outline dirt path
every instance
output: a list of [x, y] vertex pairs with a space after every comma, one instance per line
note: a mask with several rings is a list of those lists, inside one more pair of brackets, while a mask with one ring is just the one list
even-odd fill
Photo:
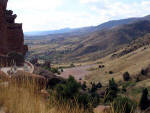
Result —
[[83, 79], [85, 76], [90, 74], [91, 72], [87, 70], [93, 66], [95, 65], [93, 64], [90, 65], [80, 66], [72, 68], [64, 69], [64, 72], [59, 75], [62, 77], [67, 78], [71, 75], [75, 77], [76, 80]]

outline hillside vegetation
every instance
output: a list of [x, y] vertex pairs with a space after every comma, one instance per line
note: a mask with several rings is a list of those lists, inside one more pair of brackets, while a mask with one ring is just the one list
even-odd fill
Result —
[[104, 27], [96, 26], [98, 27], [85, 28], [81, 29], [78, 31], [76, 31], [68, 33], [55, 34], [44, 36], [38, 36], [30, 37], [26, 38], [26, 39], [25, 43], [29, 45], [30, 49], [29, 48], [30, 51], [28, 55], [29, 58], [36, 56], [35, 55], [39, 57], [41, 59], [49, 59], [55, 63], [62, 62], [68, 62], [72, 61], [73, 62], [77, 62], [81, 61], [82, 62], [86, 62], [90, 60], [95, 60], [101, 58], [110, 54], [129, 44], [135, 40], [140, 38], [149, 33], [150, 29], [149, 15], [147, 17], [135, 19], [125, 20], [111, 21], [100, 26], [107, 26], [106, 28]]
[[[44, 90], [40, 91], [38, 85], [34, 80], [24, 79], [23, 81], [25, 82], [18, 82], [18, 80], [6, 81], [1, 79], [0, 84], [0, 113], [2, 112], [3, 113], [72, 113], [90, 113], [81, 107], [76, 103], [75, 102], [73, 107], [71, 107], [70, 103], [58, 101], [54, 96], [48, 94], [46, 90]], [[1, 75], [2, 73], [0, 75]]]
[[[41, 67], [45, 70], [50, 71], [54, 73], [58, 76], [64, 78], [65, 80], [60, 82], [53, 87], [46, 87], [46, 91], [48, 91], [49, 97], [55, 97], [52, 99], [63, 102], [68, 106], [68, 102], [77, 103], [70, 106], [69, 112], [77, 107], [77, 111], [84, 110], [81, 112], [88, 112], [92, 113], [94, 111], [110, 113], [149, 113], [150, 99], [149, 101], [150, 81], [150, 20], [149, 16], [141, 18], [135, 18], [115, 21], [111, 21], [95, 27], [77, 29], [71, 32], [56, 34], [52, 34], [44, 36], [32, 37], [27, 37], [25, 42], [29, 45], [30, 49], [26, 59], [34, 59], [48, 61], [52, 61], [48, 63], [52, 64], [45, 67], [38, 63], [34, 65]], [[63, 105], [59, 103], [57, 106]], [[39, 71], [39, 74], [44, 73]]]

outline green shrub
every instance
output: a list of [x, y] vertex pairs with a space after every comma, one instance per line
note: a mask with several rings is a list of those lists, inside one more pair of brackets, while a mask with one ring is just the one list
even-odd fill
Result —
[[61, 68], [61, 72], [64, 72], [63, 68]]
[[125, 86], [123, 84], [122, 89], [122, 93], [125, 93], [127, 91]]
[[59, 69], [57, 68], [49, 68], [49, 70], [53, 73], [55, 73], [60, 74]]
[[118, 86], [115, 82], [114, 78], [111, 79], [113, 80], [109, 80], [109, 88], [112, 90], [118, 91]]
[[90, 101], [93, 107], [94, 106], [95, 107], [99, 105], [100, 99], [99, 93], [98, 95], [95, 91], [95, 93], [91, 93], [90, 98], [91, 96], [91, 101]]
[[95, 83], [92, 83], [92, 87], [91, 88], [90, 93], [95, 93], [97, 89], [97, 87]]
[[138, 77], [136, 77], [136, 82], [140, 82], [140, 78]]
[[[72, 102], [78, 102], [80, 106], [84, 106], [84, 108], [86, 108], [92, 106], [96, 107], [99, 103], [99, 95], [98, 95], [95, 93], [88, 93], [85, 91], [86, 89], [86, 82], [84, 87], [84, 85], [81, 86], [81, 84], [77, 82], [74, 78], [75, 77], [70, 76], [65, 83], [60, 84], [56, 85], [55, 90], [56, 88], [56, 98], [59, 100], [65, 101], [66, 102], [72, 100]], [[83, 87], [84, 89], [83, 91], [82, 89]], [[82, 92], [80, 91], [82, 90]]]
[[102, 84], [100, 82], [96, 84], [95, 83], [91, 83], [92, 86], [90, 90], [90, 93], [95, 93], [98, 89], [102, 87]]
[[148, 69], [142, 69], [141, 72], [142, 75], [147, 75], [148, 71]]
[[69, 99], [73, 98], [79, 94], [79, 90], [81, 86], [74, 78], [75, 77], [70, 76], [68, 80], [67, 80], [65, 84], [58, 84], [56, 87], [56, 92], [58, 96], [58, 97], [62, 97], [64, 99]]
[[79, 105], [84, 105], [85, 108], [89, 107], [90, 103], [91, 100], [89, 99], [91, 99], [89, 95], [87, 94], [82, 94], [80, 95], [79, 95], [77, 100], [79, 101], [77, 102], [81, 104]]
[[82, 90], [86, 90], [87, 87], [86, 82], [84, 82], [81, 87], [82, 87]]
[[99, 82], [96, 86], [98, 87], [96, 88], [101, 88], [102, 86], [103, 85]]
[[76, 66], [72, 63], [71, 65], [70, 63], [70, 67], [74, 67]]
[[129, 81], [130, 79], [130, 74], [127, 72], [126, 71], [123, 75], [124, 82], [125, 81]]
[[114, 72], [113, 71], [109, 71], [109, 74], [113, 74]]
[[112, 106], [115, 113], [135, 113], [136, 108], [137, 104], [130, 99], [126, 97], [122, 97], [120, 96], [115, 99], [114, 100]]

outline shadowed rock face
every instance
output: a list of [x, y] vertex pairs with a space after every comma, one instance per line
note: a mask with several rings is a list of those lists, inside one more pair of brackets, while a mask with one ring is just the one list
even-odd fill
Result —
[[3, 8], [4, 11], [7, 7], [7, 4], [8, 0], [0, 0], [0, 4], [2, 4]]
[[6, 10], [8, 0], [0, 0], [0, 55], [5, 55], [3, 56], [7, 55], [11, 52], [15, 52], [19, 53], [23, 55], [25, 55], [28, 50], [28, 48], [25, 44], [24, 46], [24, 37], [22, 28], [22, 24], [19, 24], [15, 23], [15, 20], [17, 16], [17, 15], [12, 13], [14, 12], [10, 10]]

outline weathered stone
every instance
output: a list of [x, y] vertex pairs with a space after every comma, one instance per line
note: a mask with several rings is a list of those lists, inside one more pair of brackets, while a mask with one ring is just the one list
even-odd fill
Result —
[[4, 11], [7, 7], [7, 4], [8, 0], [0, 0], [0, 5], [1, 3], [3, 9]]
[[6, 10], [8, 0], [0, 0], [0, 56], [6, 56], [11, 52], [16, 52], [23, 55], [24, 56], [28, 50], [28, 49], [27, 45], [24, 45], [24, 36], [22, 28], [22, 24], [19, 24], [15, 23], [15, 20], [17, 16], [17, 15], [12, 13], [14, 12], [10, 10]]
[[56, 86], [57, 84], [62, 83], [65, 81], [65, 80], [60, 77], [59, 77], [55, 75], [51, 72], [47, 70], [43, 69], [45, 68], [37, 67], [35, 66], [34, 72], [33, 73], [37, 75], [39, 75], [46, 78], [47, 80], [46, 88], [52, 88]]

